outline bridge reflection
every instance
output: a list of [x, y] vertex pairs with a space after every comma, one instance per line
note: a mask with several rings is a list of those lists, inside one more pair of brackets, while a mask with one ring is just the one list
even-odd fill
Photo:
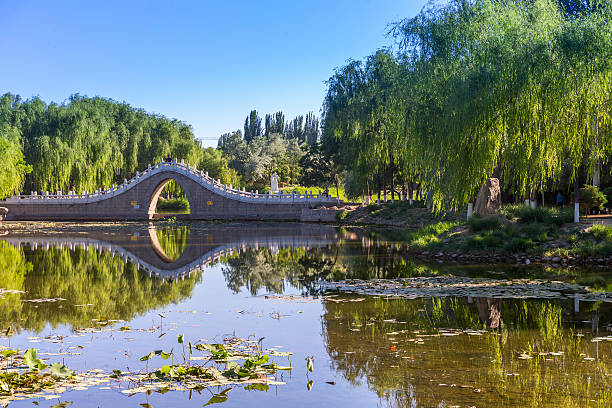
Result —
[[136, 265], [137, 269], [147, 271], [150, 277], [158, 277], [170, 282], [188, 277], [225, 257], [251, 250], [266, 249], [273, 251], [302, 248], [307, 249], [325, 247], [338, 242], [339, 234], [335, 228], [323, 225], [291, 224], [251, 224], [247, 226], [242, 224], [213, 225], [192, 227], [186, 226], [158, 227], [152, 224], [148, 226], [117, 232], [92, 231], [85, 233], [63, 233], [43, 236], [27, 235], [7, 235], [0, 239], [18, 248], [43, 249], [55, 248], [86, 249], [95, 248], [98, 252], [111, 254]]

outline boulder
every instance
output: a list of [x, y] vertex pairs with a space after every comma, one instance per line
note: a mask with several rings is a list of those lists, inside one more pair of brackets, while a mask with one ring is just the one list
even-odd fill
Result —
[[501, 191], [498, 178], [488, 178], [480, 190], [477, 197], [474, 209], [474, 213], [483, 217], [499, 213], [501, 206]]

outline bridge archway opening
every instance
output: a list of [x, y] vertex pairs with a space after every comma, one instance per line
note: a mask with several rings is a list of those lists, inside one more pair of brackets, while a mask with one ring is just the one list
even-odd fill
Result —
[[189, 243], [190, 233], [190, 228], [186, 225], [180, 225], [174, 226], [157, 227], [153, 226], [149, 227], [149, 236], [151, 240], [152, 247], [157, 256], [164, 262], [169, 264], [179, 260]]
[[188, 217], [191, 212], [192, 202], [189, 192], [185, 190], [177, 180], [169, 178], [160, 182], [153, 192], [150, 201], [148, 212], [150, 219], [159, 218], [165, 218], [174, 216], [181, 217]]

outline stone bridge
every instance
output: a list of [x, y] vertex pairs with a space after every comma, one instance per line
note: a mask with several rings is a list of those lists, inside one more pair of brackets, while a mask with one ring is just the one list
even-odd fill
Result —
[[184, 191], [190, 206], [190, 213], [187, 217], [194, 220], [310, 220], [317, 221], [315, 207], [334, 204], [338, 200], [326, 196], [311, 194], [296, 194], [248, 192], [241, 188], [236, 189], [211, 178], [203, 171], [184, 163], [172, 162], [160, 162], [141, 173], [137, 172], [135, 177], [109, 189], [77, 194], [75, 192], [37, 195], [35, 191], [28, 195], [19, 195], [0, 201], [0, 206], [8, 209], [6, 220], [143, 220], [153, 219], [158, 199], [164, 187], [172, 180], [178, 183]]
[[160, 244], [154, 226], [127, 233], [90, 232], [71, 235], [67, 233], [38, 237], [30, 235], [9, 235], [0, 237], [0, 240], [15, 246], [33, 249], [48, 249], [52, 247], [65, 248], [94, 248], [100, 252], [110, 253], [136, 265], [138, 269], [148, 272], [151, 277], [155, 276], [170, 281], [184, 278], [214, 263], [224, 256], [252, 249], [314, 248], [337, 244], [339, 237], [337, 230], [326, 225], [290, 224], [279, 226], [268, 226], [264, 224], [257, 223], [247, 226], [238, 224], [225, 226], [208, 230], [190, 230], [189, 238], [182, 254], [175, 260], [170, 259]]

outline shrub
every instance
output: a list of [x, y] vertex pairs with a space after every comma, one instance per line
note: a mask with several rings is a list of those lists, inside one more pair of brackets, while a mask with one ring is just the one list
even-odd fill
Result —
[[474, 236], [468, 239], [465, 244], [465, 248], [470, 249], [491, 249], [500, 247], [503, 241], [503, 232], [499, 231], [487, 231], [485, 234], [481, 235]]
[[604, 195], [605, 194], [607, 201], [607, 202], [605, 205], [606, 208], [612, 209], [612, 187], [609, 187], [603, 190]]
[[552, 224], [559, 226], [573, 221], [573, 214], [571, 208], [565, 208], [561, 209], [557, 208], [541, 207], [533, 208], [522, 205], [509, 205], [502, 208], [502, 213], [509, 219], [518, 218], [520, 223], [530, 224], [535, 222], [539, 223]]
[[189, 201], [185, 198], [173, 198], [175, 199], [164, 200], [160, 199], [157, 203], [157, 207], [156, 207], [158, 211], [189, 211]]
[[473, 216], [468, 220], [469, 227], [471, 232], [489, 231], [499, 229], [501, 225], [500, 219], [495, 216], [486, 216], [488, 217]]
[[335, 216], [338, 221], [342, 221], [343, 220], [348, 216], [349, 212], [344, 210], [343, 210], [336, 212]]
[[575, 233], [568, 236], [567, 241], [569, 244], [573, 244], [579, 241], [579, 235]]
[[612, 227], [605, 225], [594, 225], [590, 228], [589, 233], [598, 241], [608, 241], [612, 242]]
[[512, 252], [523, 251], [529, 250], [535, 246], [535, 242], [530, 239], [520, 238], [515, 238], [510, 241], [504, 246], [505, 249]]
[[582, 207], [588, 210], [595, 208], [602, 209], [603, 205], [608, 202], [606, 195], [600, 191], [598, 187], [590, 185], [584, 185], [584, 187], [579, 190], [579, 194], [580, 202]]
[[606, 256], [612, 254], [612, 242], [608, 242], [597, 244], [592, 243], [594, 242], [586, 241], [581, 244], [578, 248], [578, 253], [584, 256], [600, 256], [604, 255]]
[[511, 220], [519, 217], [519, 213], [521, 209], [525, 208], [525, 206], [521, 204], [510, 204], [502, 206], [500, 213], [505, 216], [506, 216], [507, 219]]

